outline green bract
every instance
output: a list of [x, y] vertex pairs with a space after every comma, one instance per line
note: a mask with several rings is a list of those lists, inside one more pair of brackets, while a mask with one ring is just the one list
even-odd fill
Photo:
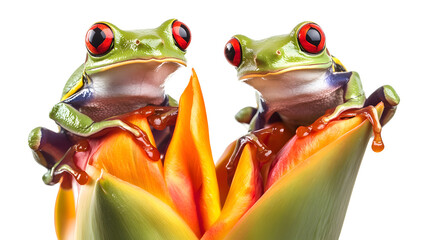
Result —
[[93, 181], [83, 187], [80, 194], [79, 201], [80, 203], [77, 210], [77, 216], [76, 239], [110, 239], [114, 240], [119, 239], [197, 239], [192, 231], [175, 211], [169, 206], [144, 190], [138, 187], [133, 186], [110, 175], [93, 169], [87, 169], [91, 174]]

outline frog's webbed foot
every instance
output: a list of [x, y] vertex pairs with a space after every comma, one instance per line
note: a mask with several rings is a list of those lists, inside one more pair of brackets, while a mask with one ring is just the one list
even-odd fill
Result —
[[365, 102], [365, 106], [369, 106], [370, 105], [374, 106], [380, 102], [384, 102], [384, 110], [380, 120], [381, 125], [384, 126], [394, 115], [396, 111], [397, 106], [401, 100], [396, 92], [392, 87], [388, 85], [384, 85], [376, 90], [376, 91], [369, 96]]
[[[104, 135], [110, 131], [113, 131], [119, 129], [128, 133], [132, 135], [141, 147], [142, 146], [147, 155], [151, 160], [156, 161], [160, 160], [160, 155], [158, 151], [155, 146], [153, 146], [147, 134], [137, 126], [125, 120], [123, 116], [120, 116], [91, 124], [90, 128], [95, 129], [89, 134], [83, 135], [83, 137], [99, 137]], [[80, 136], [82, 136], [82, 133], [73, 133]]]
[[63, 176], [67, 173], [74, 177], [75, 180], [81, 185], [86, 184], [89, 178], [88, 174], [84, 171], [79, 168], [74, 162], [73, 157], [76, 152], [81, 152], [90, 150], [89, 143], [85, 140], [83, 140], [78, 143], [70, 147], [69, 148], [58, 162], [50, 168], [49, 168], [48, 172], [43, 175], [43, 180], [45, 184], [49, 185], [53, 185], [59, 182]]
[[168, 126], [175, 125], [178, 113], [178, 107], [168, 106], [154, 106], [150, 105], [141, 108], [129, 113], [121, 115], [117, 118], [123, 121], [128, 118], [134, 115], [137, 115], [147, 118], [149, 125], [158, 130], [162, 130]]
[[384, 110], [382, 116], [376, 120], [382, 127], [392, 118], [396, 111], [397, 106], [400, 102], [400, 98], [396, 92], [390, 85], [385, 85], [377, 89], [374, 93], [373, 93], [361, 104], [361, 98], [352, 99], [341, 105], [337, 107], [332, 111], [330, 111], [330, 114], [326, 114], [321, 120], [326, 124], [333, 120], [338, 119], [341, 114], [346, 111], [352, 109], [358, 109], [364, 107], [372, 106], [376, 106], [379, 102], [383, 102], [384, 106]]
[[67, 138], [66, 134], [54, 132], [48, 129], [41, 127], [37, 127], [30, 132], [28, 139], [28, 143], [30, 148], [32, 149], [33, 155], [36, 161], [43, 166], [49, 169], [57, 163], [62, 157], [69, 148], [73, 145], [71, 141]]
[[46, 184], [51, 185], [58, 183], [66, 172], [75, 178], [78, 183], [83, 184], [87, 182], [88, 178], [87, 174], [76, 166], [73, 160], [73, 156], [75, 152], [88, 150], [88, 145], [87, 141], [74, 145], [72, 143], [64, 133], [60, 132], [61, 133], [54, 132], [45, 128], [39, 127], [32, 130], [29, 135], [28, 142], [30, 148], [32, 149], [35, 160], [40, 164], [48, 169], [48, 172], [43, 176], [43, 180]]
[[244, 136], [238, 139], [237, 142], [236, 146], [226, 166], [228, 182], [228, 184], [231, 184], [238, 164], [240, 157], [245, 145], [248, 143], [250, 143], [256, 146], [258, 155], [263, 157], [262, 158], [262, 162], [267, 161], [272, 157], [272, 151], [262, 142], [259, 139], [255, 134], [256, 133], [249, 133]]
[[[330, 110], [323, 116], [316, 120], [312, 125], [304, 127], [302, 126], [296, 130], [297, 137], [304, 137], [308, 135], [313, 131], [321, 131], [330, 121], [343, 118], [352, 117], [359, 115], [363, 116], [371, 122], [373, 129], [374, 139], [372, 145], [372, 149], [376, 152], [383, 151], [384, 147], [381, 136], [381, 129], [393, 116], [400, 101], [399, 97], [395, 90], [390, 85], [386, 85], [379, 88], [367, 98], [363, 105], [363, 108], [354, 108], [343, 111], [338, 111], [339, 107], [334, 110]], [[384, 109], [381, 117], [379, 119], [374, 106], [381, 102], [384, 104]]]
[[344, 112], [351, 109], [358, 109], [363, 107], [365, 98], [364, 95], [362, 95], [354, 99], [350, 99], [346, 102], [338, 106], [332, 110], [328, 110], [321, 120], [325, 125], [334, 120], [339, 118], [340, 115]]
[[[167, 127], [174, 126], [176, 122], [178, 113], [178, 107], [168, 106], [150, 106], [146, 106], [129, 113], [120, 116], [115, 119], [124, 122], [128, 126], [139, 132], [138, 136], [135, 137], [142, 143], [144, 147], [146, 152], [151, 159], [155, 160], [162, 159], [167, 146], [170, 140], [171, 136], [171, 129], [165, 133], [166, 132], [161, 131], [167, 128]], [[154, 129], [153, 131], [154, 137], [158, 147], [156, 148], [151, 144], [149, 139], [146, 133], [136, 126], [126, 121], [126, 119], [134, 115], [138, 115], [147, 118], [149, 125]]]
[[147, 117], [149, 124], [153, 127], [152, 131], [158, 151], [160, 152], [160, 159], [164, 159], [165, 154], [170, 143], [176, 122], [178, 114], [178, 107], [168, 106], [164, 106], [162, 107], [152, 107], [153, 115]]
[[[279, 149], [274, 150], [269, 147], [265, 144], [265, 139], [270, 137], [275, 138], [280, 140], [278, 141], [283, 141], [287, 134], [283, 125], [279, 124], [275, 124], [269, 127], [257, 130], [249, 133], [241, 137], [237, 141], [236, 146], [226, 166], [228, 178], [228, 183], [231, 184], [233, 178], [242, 152], [246, 144], [252, 144], [256, 147], [257, 151], [257, 158], [261, 164], [265, 164], [269, 162], [274, 158], [275, 154]], [[273, 148], [279, 148], [278, 146]]]
[[150, 125], [157, 130], [162, 130], [166, 128], [168, 126], [174, 126], [176, 123], [177, 118], [178, 114], [178, 107], [165, 106], [161, 107], [155, 107], [151, 106], [153, 110], [151, 111], [153, 111], [152, 115], [148, 116], [147, 118]]

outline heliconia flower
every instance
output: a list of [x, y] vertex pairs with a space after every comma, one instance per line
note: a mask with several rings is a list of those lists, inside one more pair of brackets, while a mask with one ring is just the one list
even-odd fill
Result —
[[[56, 230], [59, 239], [242, 239], [334, 239], [338, 238], [360, 162], [371, 134], [371, 124], [362, 116], [332, 121], [322, 130], [303, 138], [293, 137], [284, 145], [285, 139], [267, 144], [271, 147], [275, 145], [277, 155], [271, 164], [262, 164], [258, 159], [255, 146], [247, 143], [242, 152], [232, 182], [228, 183], [225, 165], [234, 150], [235, 142], [229, 146], [215, 168], [210, 147], [205, 107], [197, 77], [194, 71], [189, 83], [180, 98], [179, 111], [173, 136], [163, 161], [152, 161], [131, 134], [121, 131], [111, 132], [100, 138], [89, 139], [89, 151], [75, 153], [74, 161], [89, 177], [88, 183], [77, 187], [77, 202], [71, 185], [72, 179], [69, 175], [63, 176], [56, 204]], [[147, 134], [153, 145], [154, 141], [147, 119], [137, 114], [128, 116], [127, 121], [137, 126]], [[377, 107], [379, 117], [384, 107], [380, 103]]]
[[[57, 199], [56, 210], [56, 223], [57, 235], [60, 239], [198, 239], [210, 227], [220, 214], [220, 206], [217, 179], [209, 141], [206, 113], [198, 80], [195, 71], [180, 100], [179, 111], [174, 134], [166, 154], [164, 162], [151, 160], [132, 135], [122, 131], [112, 132], [101, 138], [89, 139], [90, 151], [75, 153], [75, 163], [89, 175], [88, 183], [79, 187], [76, 208], [74, 206], [74, 198], [72, 188], [62, 183]], [[147, 119], [136, 114], [124, 119], [146, 132], [153, 145], [154, 141]], [[70, 182], [65, 177], [62, 182]]]
[[[302, 138], [295, 136], [282, 148], [273, 162], [266, 180], [264, 193], [258, 200], [239, 220], [223, 239], [338, 239], [358, 170], [368, 142], [371, 136], [372, 125], [364, 116], [357, 116], [349, 119], [337, 120], [328, 124], [323, 130]], [[375, 106], [379, 117], [384, 109], [383, 102]]]

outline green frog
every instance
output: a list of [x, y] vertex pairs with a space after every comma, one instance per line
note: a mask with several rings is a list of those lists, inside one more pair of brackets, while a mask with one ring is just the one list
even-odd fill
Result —
[[[65, 85], [60, 102], [53, 106], [49, 116], [61, 127], [59, 133], [40, 127], [34, 129], [29, 136], [29, 145], [36, 160], [48, 169], [52, 169], [65, 156], [69, 149], [73, 147], [75, 151], [83, 150], [86, 148], [74, 146], [82, 139], [102, 134], [109, 130], [119, 128], [131, 134], [148, 146], [147, 154], [155, 160], [158, 156], [153, 154], [155, 150], [144, 136], [143, 132], [120, 119], [114, 117], [148, 106], [177, 106], [176, 102], [164, 92], [164, 84], [167, 78], [181, 66], [186, 66], [185, 52], [191, 41], [191, 34], [189, 28], [183, 23], [175, 19], [170, 19], [161, 24], [158, 28], [141, 30], [125, 31], [108, 22], [98, 22], [91, 26], [84, 37], [87, 51], [85, 62], [75, 70]], [[171, 139], [171, 134], [168, 130], [154, 133], [156, 144], [163, 145]], [[56, 182], [51, 178], [46, 179], [45, 183], [51, 184]]]
[[[256, 143], [254, 133], [264, 128], [269, 124], [275, 122], [281, 122], [288, 131], [295, 132], [301, 126], [308, 126], [320, 118], [322, 122], [326, 124], [335, 119], [342, 113], [351, 109], [359, 109], [366, 106], [375, 105], [381, 101], [385, 104], [385, 109], [379, 122], [374, 123], [381, 128], [393, 115], [399, 102], [399, 96], [391, 86], [385, 85], [376, 90], [370, 97], [366, 98], [363, 90], [361, 81], [358, 73], [353, 71], [347, 71], [345, 67], [338, 59], [331, 55], [327, 48], [325, 35], [320, 26], [315, 23], [306, 21], [299, 24], [288, 34], [276, 36], [261, 40], [254, 40], [242, 35], [236, 35], [226, 43], [224, 52], [227, 60], [237, 68], [237, 74], [239, 79], [256, 89], [258, 93], [258, 108], [248, 107], [237, 112], [236, 119], [242, 123], [249, 123], [249, 133], [252, 137], [246, 137]], [[236, 163], [236, 158], [232, 158], [226, 167], [233, 170]], [[237, 153], [242, 144], [238, 144], [236, 149]], [[329, 114], [324, 113], [330, 110]]]

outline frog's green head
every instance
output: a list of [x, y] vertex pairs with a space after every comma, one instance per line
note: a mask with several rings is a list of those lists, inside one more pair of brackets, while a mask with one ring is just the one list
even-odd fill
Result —
[[225, 45], [225, 56], [229, 62], [237, 68], [238, 79], [245, 80], [252, 78], [259, 78], [276, 75], [280, 75], [284, 73], [298, 70], [319, 69], [329, 69], [332, 65], [332, 60], [325, 46], [325, 36], [322, 30], [317, 24], [310, 22], [303, 22], [296, 26], [290, 34], [275, 36], [261, 40], [254, 40], [242, 35], [236, 35]]
[[99, 22], [95, 24], [88, 30], [85, 40], [88, 55], [85, 65], [85, 73], [91, 74], [103, 71], [124, 65], [139, 62], [174, 62], [182, 65], [186, 65], [185, 52], [191, 40], [190, 32], [186, 25], [174, 19], [170, 19], [157, 28], [153, 29], [138, 30], [128, 31], [122, 30], [110, 23], [104, 22]]
[[191, 40], [191, 35], [187, 26], [181, 22], [171, 18], [154, 29], [137, 30], [129, 31], [122, 30], [110, 23], [104, 22], [98, 22], [91, 26], [86, 35], [85, 40], [87, 55], [86, 61], [72, 75], [63, 89], [62, 100], [81, 110], [89, 113], [94, 112], [101, 112], [105, 109], [117, 109], [111, 113], [101, 113], [99, 118], [106, 117], [149, 104], [161, 104], [165, 99], [164, 84], [169, 75], [178, 69], [182, 65], [186, 66], [185, 52]]

